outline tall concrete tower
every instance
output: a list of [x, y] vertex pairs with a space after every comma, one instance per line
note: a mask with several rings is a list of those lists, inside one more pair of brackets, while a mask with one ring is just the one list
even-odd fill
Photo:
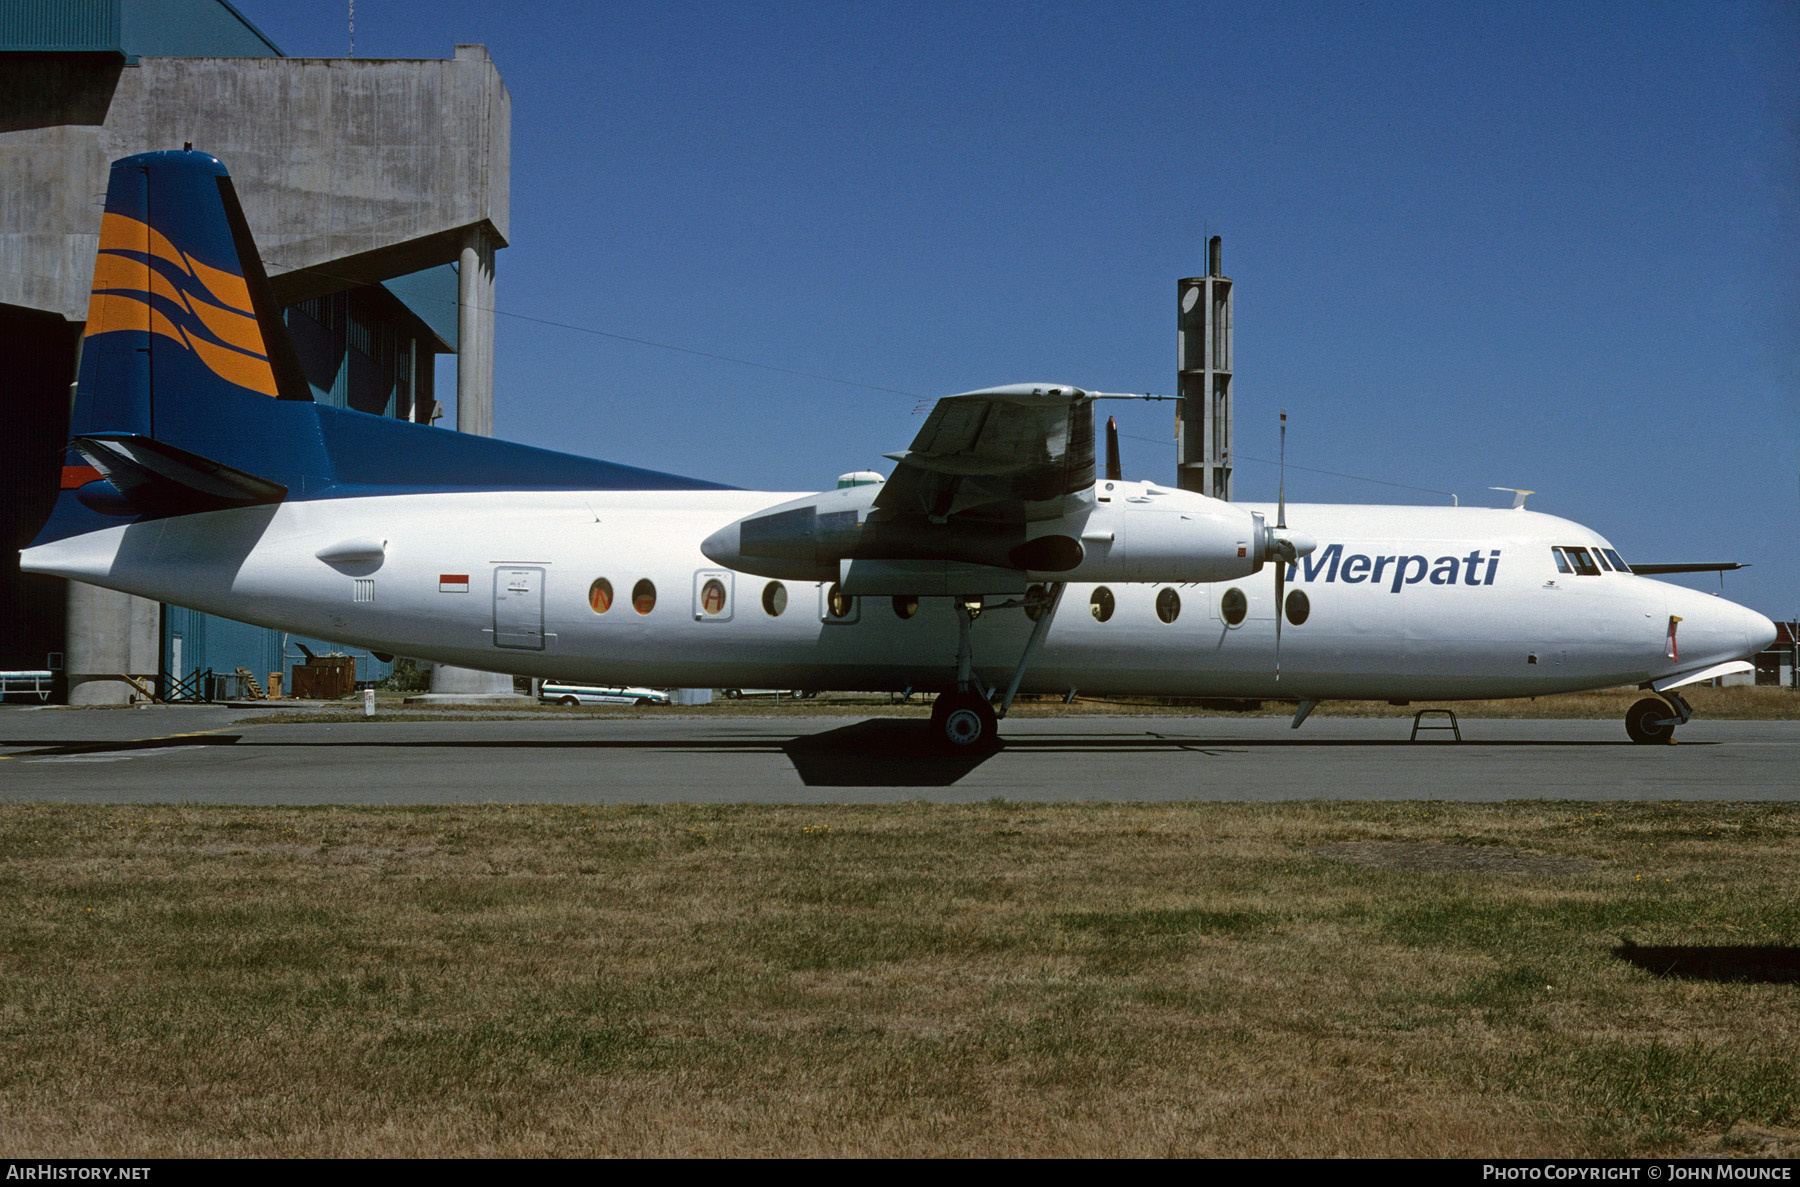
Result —
[[1232, 376], [1232, 281], [1222, 275], [1222, 240], [1216, 235], [1208, 243], [1208, 275], [1178, 281], [1177, 487], [1229, 501], [1232, 496], [1232, 419], [1230, 387]]

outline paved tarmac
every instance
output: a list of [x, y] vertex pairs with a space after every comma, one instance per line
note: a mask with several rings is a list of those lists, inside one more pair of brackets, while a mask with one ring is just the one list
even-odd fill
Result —
[[1005, 748], [985, 757], [942, 757], [929, 752], [922, 719], [700, 715], [483, 721], [443, 720], [296, 725], [267, 710], [194, 707], [75, 711], [8, 707], [0, 711], [0, 802], [292, 804], [629, 803], [791, 803], [1018, 800], [1208, 801], [1347, 800], [1800, 800], [1800, 722], [1696, 720], [1678, 732], [1678, 746], [1633, 746], [1618, 721], [1464, 719], [1460, 744], [1446, 733], [1409, 743], [1410, 719], [1312, 719], [1297, 732], [1277, 718], [1087, 717], [1017, 719], [1002, 724]]

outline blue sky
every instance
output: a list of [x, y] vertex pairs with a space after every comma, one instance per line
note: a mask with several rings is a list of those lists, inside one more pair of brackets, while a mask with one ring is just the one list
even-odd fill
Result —
[[[1236, 294], [1237, 497], [1273, 499], [1276, 445], [1277, 408], [1290, 410], [1290, 463], [1404, 484], [1396, 488], [1293, 470], [1291, 500], [1424, 503], [1504, 501], [1489, 485], [1535, 488], [1531, 505], [1606, 533], [1630, 560], [1752, 560], [1725, 592], [1778, 618], [1800, 615], [1800, 55], [1800, 4], [578, 4], [361, 1], [355, 9], [358, 57], [449, 57], [456, 42], [486, 43], [513, 97], [512, 242], [496, 259], [503, 310], [931, 397], [998, 383], [1044, 379], [1112, 391], [1172, 391], [1176, 278], [1203, 272], [1203, 236], [1220, 233]], [[502, 316], [496, 343], [499, 436], [764, 489], [813, 489], [906, 445], [918, 427], [917, 398], [688, 356]], [[238, 3], [290, 55], [342, 56], [348, 48], [346, 4]], [[1128, 476], [1173, 481], [1170, 404], [1118, 404]]]

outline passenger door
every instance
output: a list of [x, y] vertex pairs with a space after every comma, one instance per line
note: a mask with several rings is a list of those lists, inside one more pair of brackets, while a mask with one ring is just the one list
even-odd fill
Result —
[[494, 572], [494, 642], [497, 647], [531, 650], [544, 650], [544, 569], [537, 567], [497, 567]]

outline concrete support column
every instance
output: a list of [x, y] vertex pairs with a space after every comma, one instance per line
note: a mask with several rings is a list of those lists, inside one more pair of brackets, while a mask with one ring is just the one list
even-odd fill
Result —
[[470, 230], [460, 251], [459, 266], [457, 429], [461, 432], [491, 437], [493, 433], [493, 403], [495, 294], [494, 251], [491, 237], [479, 227]]
[[[493, 436], [494, 314], [495, 275], [493, 238], [479, 226], [469, 231], [460, 251], [457, 380], [457, 429], [461, 432], [484, 436]], [[408, 703], [423, 703], [491, 700], [514, 697], [512, 676], [440, 665], [432, 667], [429, 694], [408, 699]], [[489, 586], [477, 576], [475, 588], [490, 597]]]
[[154, 689], [160, 666], [160, 606], [158, 602], [76, 581], [69, 581], [65, 667], [69, 687], [68, 700], [71, 705], [103, 705], [128, 704], [141, 697], [131, 686], [115, 677], [127, 674], [144, 678], [145, 685]]

